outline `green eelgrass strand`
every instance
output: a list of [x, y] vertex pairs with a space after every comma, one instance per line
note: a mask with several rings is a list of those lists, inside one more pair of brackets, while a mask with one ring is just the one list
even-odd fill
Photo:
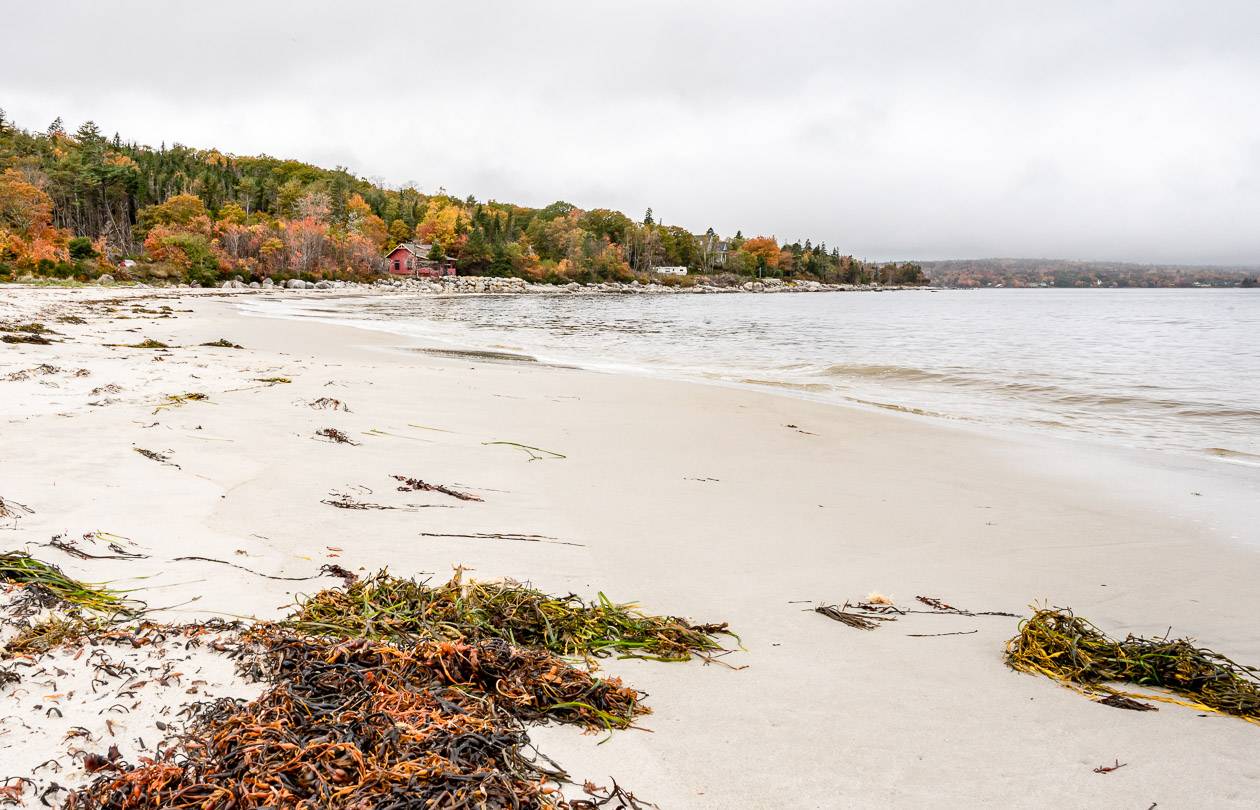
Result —
[[134, 609], [119, 593], [73, 579], [65, 574], [56, 566], [33, 557], [24, 552], [13, 551], [0, 554], [0, 581], [22, 585], [42, 587], [59, 599], [72, 605], [104, 614], [131, 613]]
[[[1240, 717], [1254, 723], [1260, 723], [1260, 678], [1255, 667], [1241, 666], [1223, 655], [1198, 646], [1191, 640], [1127, 636], [1123, 641], [1108, 637], [1098, 627], [1069, 610], [1044, 608], [1021, 622], [1018, 635], [1008, 642], [1005, 661], [1015, 670], [1047, 676], [1086, 694], [1099, 693], [1158, 701]], [[1124, 692], [1108, 685], [1116, 682], [1166, 690], [1175, 695]]]
[[421, 640], [477, 641], [496, 638], [518, 646], [546, 650], [562, 656], [597, 658], [613, 656], [683, 662], [694, 656], [705, 658], [727, 651], [715, 637], [732, 634], [725, 624], [694, 625], [682, 618], [646, 615], [633, 604], [616, 604], [601, 593], [596, 601], [588, 603], [576, 595], [554, 596], [513, 581], [483, 582], [462, 580], [459, 574], [443, 585], [432, 586], [425, 582], [394, 577], [383, 571], [371, 577], [301, 599], [284, 626], [309, 635], [408, 641]]

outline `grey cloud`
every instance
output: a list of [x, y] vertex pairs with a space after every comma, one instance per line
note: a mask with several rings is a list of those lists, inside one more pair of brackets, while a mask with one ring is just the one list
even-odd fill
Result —
[[58, 16], [32, 3], [7, 8], [0, 36], [0, 104], [25, 127], [41, 128], [59, 113], [73, 126], [85, 118], [144, 142], [173, 141], [336, 164], [395, 183], [542, 205], [556, 198], [640, 214], [649, 204], [672, 224], [820, 240], [872, 259], [1013, 255], [1251, 264], [1260, 259], [1260, 108], [1260, 50], [1254, 47], [1260, 8], [1245, 2], [738, 2], [477, 2], [451, 3], [219, 2], [212, 4], [83, 0], [58, 4]]

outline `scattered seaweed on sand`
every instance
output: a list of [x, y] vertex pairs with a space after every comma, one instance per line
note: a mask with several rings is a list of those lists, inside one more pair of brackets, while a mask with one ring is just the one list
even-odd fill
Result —
[[560, 540], [554, 537], [536, 534], [479, 532], [473, 533], [455, 533], [421, 532], [419, 536], [428, 537], [516, 541], [525, 542], [548, 543], [581, 547], [585, 547], [586, 544]]
[[403, 484], [396, 489], [401, 492], [418, 491], [429, 491], [438, 492], [461, 500], [481, 502], [483, 499], [473, 494], [454, 490], [442, 485], [430, 484], [418, 479], [395, 474], [393, 478]]
[[78, 325], [87, 324], [86, 320], [78, 316], [70, 314], [72, 315], [62, 315], [57, 318], [58, 322], [66, 324]]
[[60, 550], [70, 556], [80, 559], [145, 559], [149, 555], [129, 551], [122, 547], [119, 543], [109, 539], [117, 536], [99, 532], [82, 535], [85, 541], [94, 542], [98, 539], [106, 539], [109, 549], [114, 553], [101, 555], [87, 552], [80, 548], [75, 539], [66, 535], [56, 535], [45, 545]]
[[588, 781], [583, 785], [583, 791], [592, 799], [577, 799], [569, 802], [570, 810], [598, 810], [605, 807], [620, 808], [624, 810], [645, 810], [649, 807], [653, 810], [659, 810], [658, 806], [637, 798], [634, 794], [623, 789], [616, 781], [612, 780], [612, 788], [598, 786]]
[[54, 342], [40, 334], [13, 334], [7, 333], [0, 336], [0, 341], [9, 344], [21, 344], [48, 345]]
[[851, 606], [847, 601], [843, 607], [832, 605], [820, 605], [814, 608], [814, 611], [831, 619], [857, 629], [872, 630], [878, 628], [880, 622], [896, 621], [894, 617], [890, 617], [875, 615], [866, 615], [848, 610]]
[[[1190, 639], [1147, 638], [1130, 635], [1121, 641], [1108, 637], [1093, 624], [1067, 609], [1042, 608], [1020, 623], [1019, 633], [1007, 643], [1006, 664], [1018, 671], [1043, 675], [1089, 696], [1116, 695], [1130, 699], [1152, 700], [1235, 716], [1260, 724], [1260, 679], [1255, 668], [1241, 666], [1219, 653], [1198, 646]], [[1128, 692], [1112, 687], [1113, 682], [1166, 690], [1174, 695]]]
[[31, 368], [26, 368], [4, 375], [5, 382], [14, 383], [19, 383], [32, 378], [39, 377], [49, 377], [49, 375], [62, 373], [62, 369], [56, 367], [47, 363], [40, 363], [37, 367]]
[[223, 338], [214, 341], [198, 344], [203, 347], [212, 347], [234, 349], [243, 349], [244, 347], [240, 345]]
[[93, 632], [103, 629], [106, 625], [101, 620], [84, 617], [76, 611], [68, 615], [48, 617], [21, 630], [3, 648], [4, 653], [11, 656], [24, 656], [41, 655], [57, 647], [74, 642]]
[[297, 577], [283, 576], [266, 574], [229, 561], [201, 556], [181, 556], [172, 558], [172, 562], [181, 561], [202, 561], [225, 565], [245, 571], [253, 575], [273, 580], [288, 581], [307, 581], [319, 578], [325, 574], [333, 576], [342, 576], [345, 571], [339, 567], [336, 572], [324, 572], [330, 566], [324, 566], [319, 574], [309, 576]]
[[553, 459], [566, 459], [566, 456], [557, 452], [509, 441], [489, 441], [482, 444], [488, 446], [504, 446], [513, 447], [522, 450], [529, 456], [528, 460], [531, 461]]
[[152, 413], [156, 414], [162, 410], [176, 407], [180, 407], [190, 402], [198, 402], [210, 400], [208, 394], [197, 392], [187, 392], [182, 394], [177, 394], [167, 395], [163, 401], [156, 407]]
[[1157, 707], [1117, 694], [1112, 694], [1096, 701], [1101, 704], [1116, 708], [1135, 711], [1158, 711]]
[[0, 325], [0, 331], [14, 332], [28, 334], [58, 334], [42, 323], [34, 322], [28, 323], [13, 323]]
[[320, 397], [308, 403], [307, 403], [310, 408], [322, 410], [339, 410], [350, 413], [350, 409], [339, 399], [328, 397]]
[[464, 641], [494, 639], [516, 645], [541, 649], [558, 655], [591, 658], [615, 656], [684, 662], [694, 656], [708, 660], [727, 651], [716, 638], [720, 635], [734, 636], [724, 624], [693, 624], [683, 618], [644, 614], [633, 604], [616, 604], [601, 593], [596, 601], [587, 603], [576, 595], [553, 596], [514, 581], [483, 582], [463, 579], [461, 569], [446, 583], [432, 587], [428, 582], [394, 577], [383, 571], [342, 588], [327, 589], [299, 601], [295, 612], [281, 624], [287, 629], [311, 635], [407, 641], [424, 640]]
[[140, 349], [153, 350], [170, 349], [172, 347], [162, 342], [149, 338], [147, 338], [140, 342], [133, 344], [106, 344], [107, 346]]
[[23, 504], [13, 500], [0, 496], [0, 520], [6, 520], [11, 522], [15, 528], [18, 521], [29, 515], [34, 514], [34, 510]]
[[[1000, 611], [970, 611], [957, 608], [933, 597], [917, 596], [916, 600], [932, 609], [926, 610], [899, 607], [889, 598], [876, 592], [869, 595], [866, 600], [853, 603], [846, 601], [843, 606], [819, 605], [813, 611], [857, 629], [873, 630], [880, 626], [880, 622], [888, 622], [912, 614], [973, 617], [984, 616], [1015, 617], [1017, 615]], [[907, 634], [908, 636], [920, 638], [955, 635], [970, 635], [977, 631], [969, 630], [956, 632]]]
[[335, 493], [330, 493], [330, 497], [322, 500], [320, 502], [337, 508], [351, 510], [394, 510], [396, 507], [385, 505], [359, 501], [344, 493]]
[[27, 586], [38, 586], [61, 601], [79, 607], [105, 614], [130, 614], [136, 611], [120, 593], [84, 583], [67, 576], [56, 566], [33, 557], [24, 552], [12, 551], [0, 555], [0, 581]]
[[137, 453], [149, 459], [165, 465], [174, 467], [178, 469], [181, 466], [170, 461], [170, 456], [165, 454], [143, 448], [136, 447], [132, 449]]
[[[915, 596], [916, 600], [932, 608], [934, 612], [971, 617], [980, 616], [990, 616], [1018, 618], [1018, 614], [1002, 611], [971, 611], [954, 607], [935, 597]], [[924, 611], [910, 610], [907, 613], [920, 613]]]
[[570, 807], [555, 784], [565, 774], [531, 749], [525, 722], [550, 720], [592, 728], [625, 728], [646, 711], [639, 693], [614, 678], [597, 678], [543, 651], [520, 649], [496, 640], [479, 643], [426, 642], [404, 647], [369, 641], [334, 641], [290, 636], [273, 627], [256, 629], [249, 634], [262, 649], [273, 685], [259, 698], [243, 705], [229, 699], [201, 705], [186, 732], [168, 741], [157, 757], [135, 768], [126, 762], [76, 793], [66, 805], [77, 810], [169, 808], [191, 810], [209, 807], [354, 808], [454, 807], [535, 810]]
[[119, 393], [123, 391], [122, 387], [116, 384], [111, 383], [103, 386], [99, 386], [93, 389], [89, 393], [90, 396], [97, 396]]
[[286, 377], [268, 377], [264, 378], [254, 378], [254, 381], [266, 384], [266, 385], [291, 384], [292, 380]]
[[316, 437], [322, 437], [331, 443], [348, 444], [357, 447], [360, 443], [350, 439], [348, 435], [341, 431], [335, 428], [324, 428], [316, 431]]

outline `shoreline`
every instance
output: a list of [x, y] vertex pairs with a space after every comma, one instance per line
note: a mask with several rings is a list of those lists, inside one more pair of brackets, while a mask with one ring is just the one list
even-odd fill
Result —
[[370, 282], [360, 281], [325, 280], [314, 282], [297, 279], [275, 282], [269, 277], [260, 282], [245, 282], [241, 276], [212, 287], [203, 287], [182, 283], [149, 284], [144, 282], [116, 282], [112, 275], [106, 274], [91, 282], [38, 281], [35, 276], [26, 276], [17, 281], [0, 283], [0, 289], [101, 288], [118, 290], [193, 291], [225, 290], [262, 292], [339, 291], [369, 292], [387, 294], [400, 292], [460, 296], [495, 295], [706, 294], [789, 294], [835, 292], [935, 291], [943, 288], [927, 285], [905, 286], [900, 285], [829, 283], [807, 280], [786, 280], [778, 278], [751, 279], [737, 285], [713, 285], [706, 281], [690, 285], [677, 283], [604, 282], [555, 284], [529, 281], [519, 277], [456, 276], [436, 277], [409, 277], [385, 276]]
[[[722, 376], [727, 373], [710, 369], [686, 369], [646, 364], [547, 356], [527, 346], [507, 346], [497, 341], [475, 345], [466, 341], [467, 335], [415, 334], [390, 325], [406, 321], [383, 320], [356, 320], [339, 317], [334, 310], [285, 312], [267, 311], [264, 304], [254, 307], [242, 302], [241, 310], [245, 316], [294, 321], [310, 321], [393, 336], [396, 340], [417, 343], [413, 350], [440, 355], [502, 361], [529, 362], [551, 368], [575, 368], [598, 374], [622, 374], [645, 379], [658, 379], [764, 393], [874, 413], [894, 414], [987, 434], [995, 432], [1015, 440], [1035, 443], [1044, 440], [1127, 456], [1136, 464], [1206, 470], [1222, 465], [1238, 469], [1241, 476], [1252, 476], [1251, 470], [1260, 470], [1260, 456], [1230, 448], [1177, 446], [1159, 450], [1106, 436], [1035, 427], [925, 409], [914, 405], [868, 399], [851, 390], [848, 394], [840, 390], [814, 391], [810, 385], [795, 381], [748, 378], [734, 379]], [[1253, 475], [1260, 483], [1260, 471]], [[292, 301], [308, 300], [297, 296]], [[270, 296], [263, 301], [277, 300]]]
[[[531, 737], [578, 780], [615, 780], [663, 807], [780, 807], [785, 770], [800, 806], [1196, 806], [1249, 806], [1256, 786], [1245, 765], [1256, 730], [1240, 720], [1171, 707], [1148, 713], [1110, 710], [1042, 678], [1011, 673], [1000, 658], [1016, 620], [934, 617], [865, 634], [826, 620], [808, 608], [884, 592], [902, 604], [923, 593], [970, 609], [1021, 612], [1035, 599], [1072, 607], [1113, 634], [1188, 634], [1244, 663], [1260, 662], [1260, 638], [1248, 618], [1260, 603], [1253, 590], [1260, 564], [1245, 528], [1260, 523], [1253, 482], [1136, 462], [1131, 457], [766, 392], [515, 362], [474, 362], [413, 351], [396, 335], [311, 321], [245, 316], [225, 293], [151, 289], [119, 296], [171, 306], [170, 318], [90, 307], [83, 325], [50, 324], [70, 340], [43, 346], [0, 346], [0, 377], [42, 363], [90, 373], [1, 382], [0, 494], [36, 510], [0, 535], [6, 547], [27, 547], [88, 581], [131, 581], [162, 605], [200, 599], [166, 616], [277, 615], [278, 607], [319, 586], [261, 580], [207, 564], [71, 559], [37, 544], [98, 529], [127, 537], [163, 558], [188, 553], [227, 559], [277, 575], [309, 575], [322, 561], [444, 580], [453, 565], [465, 565], [481, 578], [514, 577], [553, 592], [638, 600], [647, 610], [730, 624], [744, 644], [727, 667], [607, 660], [603, 669], [650, 693], [649, 732], [619, 731], [606, 742], [558, 725], [530, 728]], [[395, 472], [475, 489], [486, 502], [419, 511], [348, 511], [320, 505], [330, 491], [363, 485], [383, 499]], [[0, 320], [33, 319], [46, 304], [71, 309], [124, 292], [116, 289], [26, 291], [3, 299]], [[522, 532], [583, 545], [482, 542], [420, 533]], [[0, 726], [0, 744], [42, 745], [42, 758], [65, 755], [65, 742]], [[353, 448], [310, 440], [313, 430], [335, 424], [361, 443]], [[103, 346], [144, 338], [179, 346], [161, 354]], [[205, 391], [210, 399], [152, 413], [166, 395]], [[313, 411], [302, 404], [321, 395], [345, 400], [350, 413]], [[516, 442], [565, 455], [535, 462], [512, 447], [485, 443]], [[166, 453], [179, 469], [137, 456], [136, 445]], [[1117, 757], [1129, 767], [1104, 777], [1091, 769]], [[971, 635], [918, 639], [909, 634], [972, 630]], [[220, 338], [246, 347], [242, 351], [200, 346]], [[114, 395], [88, 393], [107, 384], [124, 387]]]

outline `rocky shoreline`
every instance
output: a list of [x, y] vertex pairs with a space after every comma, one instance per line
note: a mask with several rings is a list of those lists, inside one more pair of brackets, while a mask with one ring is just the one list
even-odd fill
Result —
[[503, 277], [453, 276], [433, 279], [381, 279], [371, 283], [336, 281], [309, 282], [293, 278], [279, 284], [269, 279], [247, 283], [240, 279], [222, 282], [222, 289], [380, 290], [440, 294], [564, 294], [587, 293], [641, 294], [797, 293], [847, 291], [874, 291], [923, 288], [870, 285], [828, 284], [815, 281], [784, 281], [780, 279], [751, 280], [737, 286], [717, 286], [704, 283], [686, 287], [637, 282], [607, 282], [591, 284], [570, 283], [563, 285], [532, 283], [520, 278]]

